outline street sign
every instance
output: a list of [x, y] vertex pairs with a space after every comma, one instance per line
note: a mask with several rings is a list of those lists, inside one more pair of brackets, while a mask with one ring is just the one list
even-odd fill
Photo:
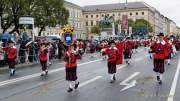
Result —
[[30, 17], [20, 17], [19, 20], [19, 24], [30, 24], [34, 25], [34, 18]]

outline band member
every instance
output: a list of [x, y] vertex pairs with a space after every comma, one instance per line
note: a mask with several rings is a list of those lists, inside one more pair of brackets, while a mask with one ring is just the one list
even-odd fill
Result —
[[118, 64], [116, 65], [123, 64], [123, 56], [124, 46], [124, 42], [122, 41], [118, 41], [116, 45], [117, 48], [119, 53], [119, 58], [116, 63]]
[[130, 64], [129, 61], [131, 58], [132, 54], [132, 50], [133, 46], [130, 40], [130, 36], [129, 38], [128, 36], [124, 44], [124, 58], [127, 64], [129, 65]]
[[166, 53], [166, 46], [165, 48], [166, 42], [164, 40], [164, 35], [163, 33], [159, 33], [158, 35], [158, 39], [157, 40], [153, 45], [153, 50], [152, 48], [154, 63], [154, 70], [153, 68], [154, 72], [156, 72], [157, 77], [157, 81], [160, 83], [158, 84], [162, 84], [162, 76], [165, 71], [164, 67], [166, 55], [167, 51]]
[[168, 39], [170, 40], [166, 42], [166, 48], [167, 52], [166, 50], [167, 54], [166, 52], [167, 56], [166, 58], [167, 60], [167, 64], [170, 65], [171, 55], [173, 52], [172, 43], [170, 39]]
[[42, 68], [42, 72], [41, 76], [47, 75], [48, 73], [47, 67], [48, 53], [48, 49], [45, 45], [45, 43], [43, 43], [40, 49], [40, 52], [39, 57]]
[[17, 57], [17, 49], [14, 45], [14, 42], [11, 40], [8, 41], [9, 46], [2, 48], [0, 46], [0, 49], [2, 49], [7, 52], [7, 58], [10, 71], [10, 76], [16, 75], [15, 74], [15, 66], [16, 62], [15, 61]]
[[66, 52], [65, 52], [64, 56], [65, 64], [66, 78], [66, 79], [69, 83], [69, 90], [68, 88], [67, 92], [72, 92], [73, 90], [72, 82], [74, 81], [75, 83], [74, 89], [77, 89], [79, 85], [79, 82], [77, 80], [77, 59], [80, 59], [81, 58], [79, 54], [78, 55], [78, 51], [75, 50], [73, 46], [70, 46], [68, 51]]
[[116, 63], [118, 59], [119, 53], [118, 55], [118, 50], [115, 46], [115, 42], [113, 41], [112, 40], [109, 44], [110, 46], [111, 47], [103, 50], [101, 51], [104, 52], [107, 56], [108, 54], [108, 73], [109, 73], [111, 78], [109, 79], [111, 79], [110, 83], [113, 83], [116, 79], [116, 75], [115, 77], [116, 71], [117, 67], [116, 69]]

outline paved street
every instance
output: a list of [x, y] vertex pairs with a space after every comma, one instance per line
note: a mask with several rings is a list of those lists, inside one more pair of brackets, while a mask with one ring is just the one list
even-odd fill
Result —
[[[83, 59], [78, 62], [79, 66], [78, 67], [78, 73], [80, 84], [79, 89], [71, 93], [67, 93], [68, 84], [65, 80], [65, 76], [64, 65], [62, 61], [53, 64], [49, 69], [49, 74], [47, 78], [41, 77], [40, 76], [41, 67], [39, 66], [30, 67], [22, 69], [22, 68], [17, 70], [17, 74], [13, 78], [9, 78], [9, 72], [4, 72], [0, 74], [0, 101], [179, 101], [180, 97], [180, 85], [179, 76], [176, 86], [176, 80], [174, 81], [175, 74], [179, 74], [176, 71], [178, 67], [179, 58], [180, 58], [179, 54], [174, 58], [172, 59], [172, 63], [170, 66], [166, 65], [166, 71], [163, 78], [163, 84], [159, 85], [156, 81], [155, 74], [153, 71], [153, 67], [152, 60], [148, 58], [148, 54], [143, 48], [139, 48], [138, 53], [133, 54], [130, 66], [124, 64], [118, 66], [117, 76], [117, 80], [114, 84], [109, 83], [109, 76], [107, 72], [107, 62], [102, 60], [102, 57], [97, 53], [94, 54], [94, 58], [92, 58], [88, 55], [84, 56]], [[169, 95], [170, 91], [173, 94], [173, 87], [176, 87], [175, 95]], [[174, 97], [174, 100], [170, 99]]]

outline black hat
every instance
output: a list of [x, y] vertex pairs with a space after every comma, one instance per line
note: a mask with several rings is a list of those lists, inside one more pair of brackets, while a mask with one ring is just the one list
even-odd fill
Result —
[[156, 36], [164, 36], [164, 33], [160, 33]]
[[112, 40], [107, 44], [111, 45], [112, 43], [115, 44], [115, 42], [116, 41]]
[[131, 39], [131, 37], [129, 36], [125, 39]]

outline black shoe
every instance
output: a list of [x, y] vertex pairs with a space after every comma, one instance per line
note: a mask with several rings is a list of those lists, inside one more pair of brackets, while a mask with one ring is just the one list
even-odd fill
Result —
[[13, 73], [10, 73], [10, 77], [14, 76], [13, 75]]
[[77, 84], [76, 83], [74, 88], [77, 89], [79, 85], [79, 81]]
[[114, 82], [116, 79], [115, 74], [113, 77]]
[[72, 92], [73, 90], [74, 89], [70, 88], [66, 91], [68, 92]]
[[15, 75], [15, 71], [14, 69], [12, 74]]
[[111, 80], [110, 83], [114, 83], [114, 80]]
[[48, 71], [47, 72], [46, 70], [45, 75], [48, 75]]
[[167, 64], [170, 65], [170, 63]]
[[41, 75], [42, 76], [44, 76], [43, 72]]
[[160, 76], [157, 76], [157, 81], [160, 81]]
[[159, 84], [162, 85], [162, 80], [159, 80]]

